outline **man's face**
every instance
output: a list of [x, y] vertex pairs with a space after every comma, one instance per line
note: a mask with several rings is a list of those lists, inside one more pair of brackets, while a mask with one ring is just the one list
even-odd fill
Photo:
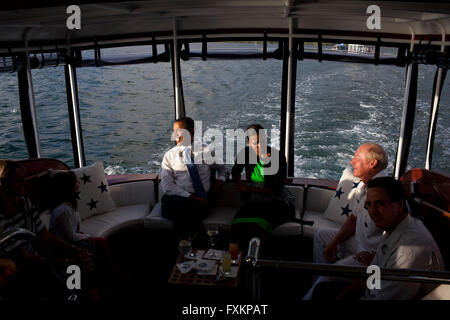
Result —
[[259, 136], [256, 134], [253, 135], [248, 137], [248, 144], [251, 149], [258, 155], [259, 155], [260, 149]]
[[177, 145], [183, 144], [184, 145], [190, 145], [192, 140], [192, 134], [187, 130], [182, 127], [182, 123], [180, 122], [175, 122], [173, 125], [173, 136], [175, 140]]
[[370, 216], [376, 226], [381, 229], [386, 231], [390, 231], [396, 226], [398, 217], [402, 209], [401, 201], [397, 202], [393, 202], [386, 193], [385, 189], [378, 187], [368, 188], [366, 199], [365, 206]]
[[[368, 158], [367, 160], [366, 154], [368, 149], [368, 147], [363, 145], [358, 148], [353, 158], [350, 163], [353, 167], [353, 175], [363, 180], [369, 175], [370, 175], [371, 166], [371, 162]], [[369, 180], [371, 179], [366, 179]]]

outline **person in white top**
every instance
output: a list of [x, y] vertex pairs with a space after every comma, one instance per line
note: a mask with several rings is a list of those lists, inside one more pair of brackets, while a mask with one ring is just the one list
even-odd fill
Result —
[[[339, 230], [325, 229], [319, 229], [314, 233], [313, 262], [318, 263], [335, 263], [341, 265], [347, 265], [366, 266], [372, 260], [379, 242], [381, 241], [382, 230], [377, 228], [369, 216], [364, 206], [367, 188], [367, 183], [374, 177], [384, 176], [384, 170], [387, 166], [388, 162], [387, 154], [381, 146], [375, 143], [365, 143], [359, 147], [350, 163], [353, 167], [353, 175], [361, 180], [357, 187], [356, 198], [356, 207], [353, 211], [355, 215], [351, 214], [343, 224]], [[316, 279], [312, 287], [302, 299], [309, 300], [313, 297], [314, 290], [318, 283], [331, 280], [331, 278], [326, 276], [322, 276]]]
[[[228, 177], [229, 173], [224, 165], [215, 163], [209, 164], [204, 161], [204, 155], [210, 151], [203, 145], [201, 150], [192, 150], [192, 145], [194, 137], [194, 121], [188, 117], [184, 117], [176, 120], [173, 125], [173, 134], [176, 142], [176, 146], [166, 152], [163, 158], [161, 166], [161, 184], [164, 194], [161, 200], [162, 204], [162, 215], [174, 222], [174, 231], [179, 236], [187, 236], [187, 233], [197, 233], [202, 231], [203, 227], [203, 219], [208, 215], [209, 211], [208, 206], [211, 200], [212, 194], [217, 194]], [[216, 169], [218, 175], [213, 186], [211, 186], [211, 170]]]
[[80, 216], [77, 207], [77, 201], [79, 189], [79, 181], [73, 171], [59, 171], [54, 174], [50, 180], [51, 202], [51, 214], [49, 230], [53, 235], [91, 253], [98, 272], [104, 273], [105, 276], [116, 276], [120, 277], [124, 276], [123, 272], [114, 265], [108, 245], [105, 238], [93, 237], [80, 231]]
[[[374, 224], [384, 231], [382, 238], [375, 255], [370, 264], [375, 265], [382, 269], [406, 269], [430, 271], [444, 271], [445, 267], [440, 251], [432, 236], [421, 221], [409, 215], [404, 191], [401, 183], [390, 176], [374, 179], [369, 182], [367, 196], [365, 205]], [[418, 282], [390, 281], [381, 279], [379, 288], [368, 289], [365, 280], [356, 279], [338, 296], [338, 299], [353, 297], [365, 291], [364, 300], [408, 300], [423, 297], [438, 285]]]

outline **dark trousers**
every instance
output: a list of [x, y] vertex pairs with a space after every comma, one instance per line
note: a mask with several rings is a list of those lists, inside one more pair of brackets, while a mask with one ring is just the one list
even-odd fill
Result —
[[208, 206], [192, 199], [185, 197], [174, 195], [164, 195], [161, 200], [162, 204], [162, 216], [173, 221], [174, 225], [174, 230], [177, 236], [184, 237], [194, 233], [201, 234], [203, 231], [203, 220], [209, 213]]

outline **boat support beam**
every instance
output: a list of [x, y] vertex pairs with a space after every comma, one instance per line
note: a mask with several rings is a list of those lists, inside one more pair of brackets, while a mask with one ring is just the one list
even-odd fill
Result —
[[297, 61], [297, 43], [293, 36], [295, 19], [291, 18], [289, 20], [289, 40], [287, 76], [286, 109], [286, 121], [285, 144], [285, 155], [287, 163], [287, 175], [291, 177], [294, 176], [294, 142], [295, 120], [295, 95], [296, 83]]
[[405, 91], [403, 108], [401, 122], [401, 126], [394, 172], [395, 179], [399, 179], [403, 175], [406, 169], [411, 142], [415, 113], [417, 92], [418, 70], [418, 63], [409, 63], [407, 69]]
[[172, 58], [171, 56], [172, 65], [172, 69], [174, 92], [175, 114], [175, 119], [186, 116], [185, 109], [184, 98], [183, 93], [181, 72], [180, 63], [180, 56], [179, 43], [177, 37], [177, 22], [178, 21], [174, 20], [173, 25], [173, 41], [171, 50]]
[[27, 147], [29, 158], [40, 158], [41, 156], [39, 132], [38, 127], [36, 106], [34, 96], [34, 92], [31, 69], [27, 41], [25, 41], [25, 56], [23, 57], [25, 64], [17, 70], [18, 78], [19, 96], [22, 122], [25, 140]]
[[[431, 169], [434, 141], [436, 130], [438, 114], [440, 98], [445, 79], [447, 73], [447, 69], [443, 69], [442, 67], [438, 67], [435, 76], [433, 87], [433, 95], [431, 107], [429, 127], [428, 135], [426, 156], [425, 165], [425, 169], [429, 170]], [[442, 33], [442, 38], [441, 53], [445, 53], [445, 40], [446, 36], [445, 32], [445, 28], [439, 23]]]
[[86, 165], [83, 140], [81, 123], [80, 116], [78, 94], [76, 69], [74, 59], [73, 57], [67, 57], [67, 62], [64, 68], [65, 72], [66, 89], [68, 106], [68, 110], [70, 125], [72, 146], [74, 158], [75, 167], [79, 168]]

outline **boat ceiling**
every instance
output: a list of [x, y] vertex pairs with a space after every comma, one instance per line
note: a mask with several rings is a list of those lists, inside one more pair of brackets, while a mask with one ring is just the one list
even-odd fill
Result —
[[[74, 1], [68, 2], [52, 0], [27, 4], [23, 1], [9, 1], [0, 5], [0, 50], [20, 50], [27, 38], [29, 46], [64, 44], [80, 46], [97, 41], [99, 45], [132, 42], [141, 39], [167, 39], [172, 38], [175, 24], [179, 37], [201, 38], [204, 33], [208, 39], [223, 37], [249, 37], [262, 36], [266, 30], [268, 37], [286, 37], [289, 33], [290, 18], [293, 18], [294, 36], [299, 37], [317, 37], [319, 32], [323, 38], [347, 39], [356, 38], [371, 40], [381, 37], [382, 41], [390, 41], [396, 43], [409, 43], [413, 33], [416, 40], [431, 40], [437, 44], [441, 44], [443, 33], [446, 40], [446, 45], [450, 44], [450, 3], [440, 2], [388, 1], [343, 1], [319, 0], [315, 1], [293, 0], [196, 0], [192, 1], [180, 0], [128, 1]], [[78, 4], [81, 10], [81, 30], [67, 30], [66, 21], [69, 16], [66, 12], [68, 4]], [[376, 4], [381, 8], [381, 30], [369, 30], [365, 24], [370, 15], [366, 13], [368, 6]]]

